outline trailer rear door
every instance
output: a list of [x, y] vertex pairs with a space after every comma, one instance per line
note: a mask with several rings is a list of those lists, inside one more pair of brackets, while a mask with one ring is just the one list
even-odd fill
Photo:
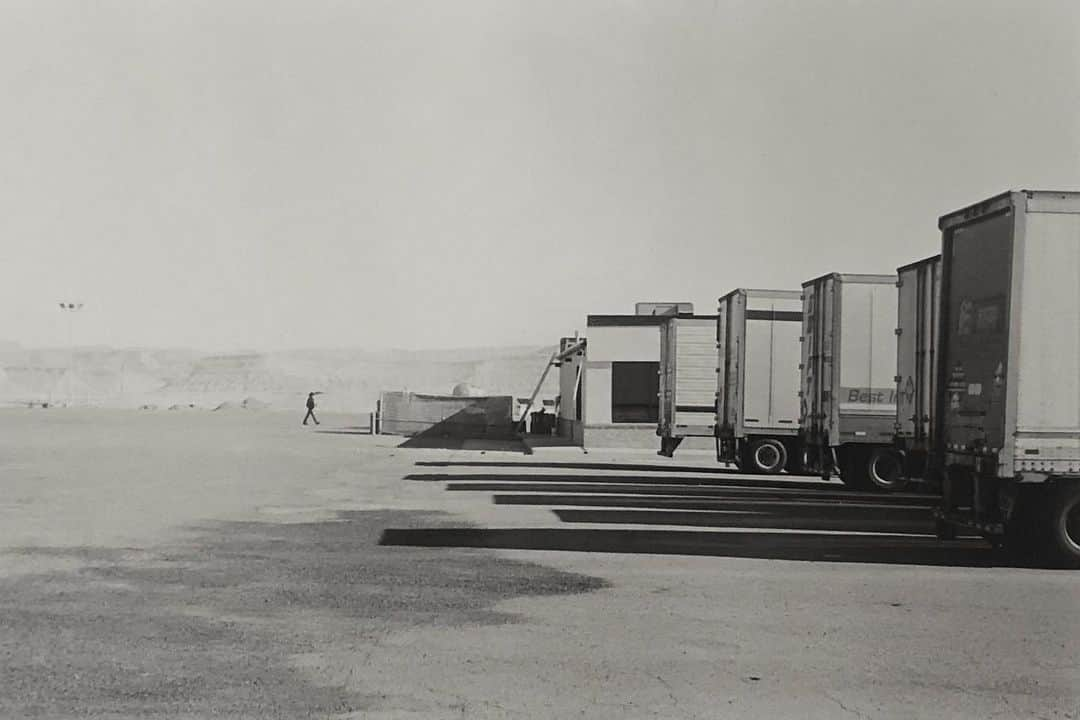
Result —
[[674, 349], [676, 354], [675, 371], [674, 423], [677, 428], [692, 429], [695, 433], [712, 435], [711, 429], [715, 420], [715, 406], [717, 363], [716, 340], [716, 318], [680, 318], [670, 324], [676, 327], [676, 340]]
[[675, 378], [677, 358], [676, 352], [677, 332], [674, 317], [660, 325], [660, 357], [659, 380], [660, 388], [658, 428], [660, 435], [670, 437], [675, 415], [675, 407], [676, 387]]
[[799, 340], [801, 329], [801, 302], [766, 297], [753, 299], [745, 314], [746, 359], [745, 364], [744, 423], [747, 433], [795, 433], [798, 427], [799, 407]]
[[946, 277], [944, 308], [947, 313], [947, 324], [944, 330], [945, 346], [942, 351], [944, 391], [942, 439], [949, 450], [1001, 449], [1005, 441], [1005, 411], [1011, 271], [1013, 248], [1014, 212], [1006, 210], [951, 229], [946, 236], [944, 260]]

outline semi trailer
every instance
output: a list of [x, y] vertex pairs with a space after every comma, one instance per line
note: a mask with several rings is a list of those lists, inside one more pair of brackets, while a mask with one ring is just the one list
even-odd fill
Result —
[[803, 319], [801, 295], [798, 291], [737, 289], [720, 298], [715, 328], [716, 348], [714, 356], [715, 426], [718, 461], [736, 464], [742, 471], [771, 474], [787, 469], [795, 473], [801, 468], [801, 453], [798, 440], [799, 335]]
[[716, 318], [709, 316], [673, 316], [660, 324], [659, 405], [657, 433], [661, 441], [660, 455], [671, 457], [685, 437], [714, 437], [716, 373]]
[[936, 349], [940, 317], [941, 255], [934, 256], [897, 268], [896, 377], [896, 409], [893, 443], [873, 447], [868, 465], [869, 481], [878, 489], [889, 491], [901, 490], [910, 480], [920, 480], [925, 476], [933, 432], [936, 383]]
[[869, 469], [876, 450], [892, 445], [896, 418], [896, 336], [897, 300], [896, 275], [830, 274], [804, 282], [799, 401], [799, 438], [804, 469], [828, 479], [837, 471], [845, 485], [861, 489], [874, 488]]
[[1026, 552], [1036, 551], [1068, 567], [1080, 567], [1080, 192], [1011, 191], [942, 216], [941, 315], [936, 378], [932, 457], [943, 496], [936, 514], [939, 537], [952, 538], [959, 527], [976, 530], [992, 541]]

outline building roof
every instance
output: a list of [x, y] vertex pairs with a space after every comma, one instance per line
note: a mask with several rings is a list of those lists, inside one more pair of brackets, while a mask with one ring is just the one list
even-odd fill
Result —
[[586, 325], [590, 327], [647, 326], [658, 326], [673, 318], [708, 319], [715, 319], [716, 315], [703, 315], [679, 314], [677, 315], [588, 315]]

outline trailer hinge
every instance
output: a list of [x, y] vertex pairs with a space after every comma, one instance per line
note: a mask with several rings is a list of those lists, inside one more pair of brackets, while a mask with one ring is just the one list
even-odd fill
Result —
[[902, 335], [902, 328], [896, 328], [894, 331], [895, 335], [898, 336]]
[[898, 383], [902, 380], [901, 376], [898, 375], [893, 377], [894, 382]]

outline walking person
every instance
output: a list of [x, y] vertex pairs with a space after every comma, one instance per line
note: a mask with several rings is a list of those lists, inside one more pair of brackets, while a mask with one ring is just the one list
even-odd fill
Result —
[[316, 405], [314, 398], [314, 392], [309, 392], [306, 403], [307, 411], [302, 424], [307, 425], [309, 418], [313, 420], [316, 426], [320, 424], [313, 411]]

